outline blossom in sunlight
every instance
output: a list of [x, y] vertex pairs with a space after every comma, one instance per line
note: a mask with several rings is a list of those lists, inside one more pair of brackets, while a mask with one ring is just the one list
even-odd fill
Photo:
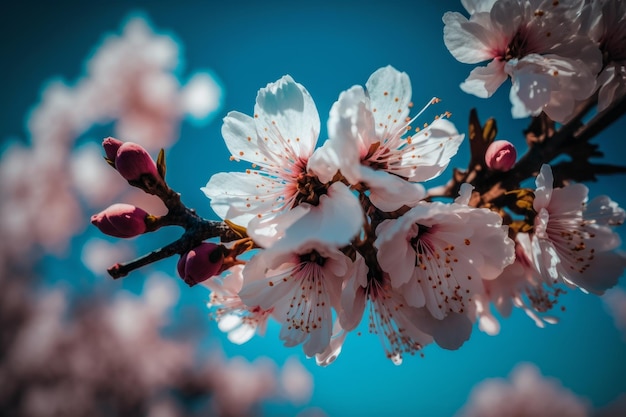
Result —
[[474, 387], [466, 404], [455, 416], [460, 417], [493, 417], [508, 416], [531, 417], [550, 417], [554, 416], [585, 417], [589, 415], [588, 405], [586, 401], [562, 386], [559, 380], [542, 376], [537, 368], [531, 364], [519, 364], [511, 373], [508, 380], [498, 378], [486, 379]]
[[304, 237], [297, 229], [304, 228], [313, 232], [319, 240], [337, 244], [346, 244], [358, 231], [361, 225], [360, 206], [355, 196], [341, 183], [322, 182], [310, 168], [309, 161], [315, 149], [320, 128], [319, 116], [312, 98], [305, 88], [287, 75], [258, 91], [253, 117], [234, 111], [229, 113], [224, 119], [222, 134], [233, 159], [251, 162], [253, 167], [243, 172], [219, 173], [214, 175], [202, 190], [211, 201], [211, 207], [220, 217], [247, 227], [248, 233], [260, 245], [269, 246], [287, 233], [287, 229], [291, 228], [291, 241], [284, 246], [297, 246]]
[[491, 335], [499, 334], [500, 327], [499, 322], [490, 312], [489, 303], [493, 303], [498, 312], [504, 317], [510, 317], [513, 307], [522, 308], [538, 327], [544, 327], [546, 322], [552, 324], [557, 322], [557, 318], [544, 314], [552, 309], [557, 302], [558, 296], [565, 291], [559, 288], [554, 288], [546, 285], [541, 278], [540, 274], [534, 266], [530, 257], [531, 251], [530, 236], [526, 233], [517, 233], [515, 241], [515, 260], [512, 264], [507, 266], [497, 278], [489, 280], [483, 280], [484, 294], [480, 294], [475, 297], [477, 315], [479, 319], [479, 329]]
[[313, 159], [313, 165], [325, 181], [331, 180], [338, 170], [353, 186], [364, 182], [370, 190], [370, 198], [373, 204], [384, 211], [393, 211], [404, 205], [414, 205], [426, 195], [423, 187], [415, 182], [424, 181], [437, 176], [447, 167], [451, 157], [455, 155], [464, 136], [459, 134], [452, 123], [442, 118], [437, 119], [422, 130], [416, 129], [411, 133], [411, 124], [419, 114], [412, 120], [409, 116], [412, 90], [408, 75], [388, 65], [374, 72], [367, 81], [365, 89], [361, 86], [355, 86], [341, 94], [338, 100], [332, 107], [328, 124], [329, 139]]
[[555, 121], [564, 122], [572, 115], [576, 101], [584, 100], [594, 92], [596, 84], [596, 76], [602, 65], [601, 53], [589, 37], [580, 34], [582, 1], [562, 1], [496, 0], [498, 1], [470, 2], [464, 3], [470, 15], [469, 19], [457, 12], [447, 12], [444, 16], [444, 41], [451, 54], [461, 62], [471, 64], [489, 61], [488, 66], [475, 68], [460, 86], [466, 92], [484, 98], [490, 97], [510, 76], [512, 83], [510, 94], [513, 117], [520, 118], [544, 112]]
[[584, 184], [572, 184], [562, 188], [553, 188], [553, 178], [550, 166], [545, 163], [536, 179], [535, 199], [533, 204], [536, 214], [534, 222], [534, 232], [531, 237], [531, 258], [541, 277], [546, 284], [564, 283], [571, 287], [578, 287], [587, 292], [601, 294], [607, 289], [615, 285], [626, 267], [626, 258], [615, 250], [621, 243], [620, 237], [612, 228], [623, 223], [626, 216], [624, 210], [606, 196], [599, 196], [587, 203], [588, 189]]
[[590, 1], [586, 6], [590, 15], [588, 23], [588, 34], [599, 46], [603, 59], [603, 67], [598, 77], [599, 92], [598, 101], [598, 111], [604, 110], [613, 102], [626, 94], [626, 3], [620, 0], [607, 0], [603, 1]]
[[397, 219], [383, 221], [377, 228], [377, 239], [375, 244], [378, 249], [377, 258], [382, 269], [390, 275], [390, 285], [403, 292], [408, 303], [415, 307], [426, 307], [433, 317], [440, 320], [450, 313], [468, 314], [473, 307], [472, 297], [483, 292], [482, 280], [495, 279], [514, 259], [514, 245], [507, 235], [507, 228], [502, 226], [502, 217], [487, 209], [476, 209], [467, 205], [471, 192], [471, 186], [463, 186], [460, 197], [452, 204], [422, 202]]
[[204, 286], [211, 290], [210, 298], [207, 304], [221, 331], [226, 332], [229, 340], [237, 344], [243, 344], [252, 338], [256, 332], [264, 336], [267, 326], [267, 322], [274, 308], [263, 310], [259, 306], [249, 307], [242, 301], [238, 294], [243, 284], [243, 265], [236, 265], [226, 271], [223, 275], [204, 282]]
[[[433, 340], [431, 335], [425, 333], [418, 327], [419, 323], [417, 309], [410, 307], [404, 299], [403, 294], [392, 289], [387, 275], [378, 276], [370, 275], [367, 267], [362, 257], [358, 257], [355, 263], [355, 273], [349, 278], [344, 287], [341, 298], [340, 329], [347, 331], [354, 330], [361, 322], [366, 306], [369, 306], [369, 332], [378, 335], [386, 355], [394, 364], [398, 365], [402, 363], [404, 354], [414, 354], [419, 351]], [[318, 363], [325, 364], [332, 362], [339, 353], [345, 337], [343, 334], [338, 340], [338, 344], [333, 350], [318, 358]]]
[[338, 309], [344, 277], [349, 277], [352, 271], [352, 261], [340, 251], [311, 242], [305, 242], [302, 246], [277, 254], [275, 250], [267, 250], [257, 253], [247, 264], [243, 271], [244, 283], [239, 295], [244, 303], [250, 308], [259, 307], [263, 310], [273, 310], [273, 317], [282, 324], [280, 338], [288, 346], [303, 344], [305, 354], [310, 357], [322, 352], [329, 346], [333, 322], [332, 308]]

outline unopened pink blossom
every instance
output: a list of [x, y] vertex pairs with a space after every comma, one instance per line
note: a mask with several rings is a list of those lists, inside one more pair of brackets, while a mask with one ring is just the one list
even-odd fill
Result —
[[183, 254], [178, 261], [177, 268], [179, 275], [190, 287], [204, 281], [217, 274], [222, 266], [223, 256], [220, 246], [209, 242], [203, 242], [198, 246]]
[[146, 218], [149, 214], [142, 209], [128, 204], [117, 203], [111, 206], [99, 213], [91, 216], [91, 223], [100, 229], [101, 232], [114, 237], [127, 238], [133, 237], [146, 232]]
[[517, 155], [516, 148], [510, 142], [503, 140], [499, 140], [491, 143], [487, 149], [485, 156], [485, 162], [488, 168], [497, 171], [509, 171], [515, 164]]
[[103, 140], [102, 145], [104, 149], [107, 159], [113, 162], [116, 160], [118, 150], [124, 142], [119, 140], [112, 137], [108, 137]]
[[115, 161], [115, 167], [122, 177], [129, 181], [139, 181], [142, 177], [147, 176], [154, 178], [159, 178], [160, 176], [157, 169], [156, 164], [144, 147], [132, 142], [124, 142], [118, 149]]

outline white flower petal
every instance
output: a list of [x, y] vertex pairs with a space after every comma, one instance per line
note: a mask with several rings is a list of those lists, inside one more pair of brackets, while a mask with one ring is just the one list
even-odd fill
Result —
[[[385, 220], [377, 227], [376, 232], [377, 238], [374, 245], [377, 249], [377, 257], [380, 267], [389, 274], [391, 285], [396, 288], [406, 284], [410, 280], [414, 273], [415, 259], [414, 251], [407, 236], [412, 227], [411, 223], [397, 220]], [[425, 210], [424, 206], [419, 207]], [[417, 306], [422, 305], [410, 304]], [[394, 244], [390, 244], [392, 240]]]
[[403, 149], [402, 159], [401, 163], [403, 170], [394, 169], [393, 172], [406, 177], [409, 181], [418, 182], [426, 181], [436, 177], [442, 173], [447, 167], [451, 159], [457, 152], [464, 138], [450, 121], [441, 118], [434, 121], [426, 128], [411, 137], [410, 144]]
[[296, 82], [287, 74], [274, 83], [268, 84], [266, 88], [260, 89], [257, 96], [255, 108], [256, 129], [260, 138], [270, 138], [267, 142], [270, 149], [279, 154], [289, 150], [290, 155], [308, 158], [312, 153], [317, 141], [320, 129], [319, 115], [314, 102], [307, 90], [301, 85]]
[[229, 332], [241, 325], [243, 320], [240, 316], [233, 314], [229, 314], [220, 317], [217, 323], [218, 325], [218, 329], [223, 332]]
[[535, 211], [539, 212], [541, 208], [546, 208], [550, 202], [553, 188], [553, 177], [550, 165], [546, 164], [543, 164], [538, 175], [537, 176], [535, 182], [536, 183], [535, 196], [533, 204]]
[[386, 66], [375, 71], [369, 78], [366, 84], [367, 93], [371, 100], [372, 110], [375, 121], [375, 128], [379, 137], [388, 136], [393, 136], [399, 133], [406, 125], [405, 119], [409, 113], [409, 104], [411, 101], [412, 90], [410, 80], [407, 74], [399, 71], [391, 66]]
[[329, 187], [327, 194], [320, 196], [319, 206], [310, 206], [305, 202], [291, 211], [297, 210], [302, 206], [309, 206], [307, 212], [286, 227], [278, 225], [276, 229], [277, 233], [274, 237], [273, 249], [281, 251], [300, 246], [304, 241], [318, 242], [324, 245], [341, 246], [348, 244], [359, 231], [363, 220], [362, 208], [356, 196], [342, 182], [337, 182]]
[[221, 131], [226, 145], [233, 157], [237, 160], [241, 159], [249, 162], [264, 165], [267, 163], [263, 159], [265, 155], [259, 153], [258, 138], [256, 131], [255, 123], [253, 118], [242, 113], [234, 111], [230, 111], [224, 119]]
[[239, 225], [247, 226], [250, 220], [261, 214], [269, 213], [283, 202], [276, 197], [282, 194], [283, 184], [259, 171], [248, 170], [247, 173], [232, 172], [228, 173], [218, 173], [212, 176], [206, 186], [200, 189], [211, 201], [211, 207], [220, 218], [230, 220]]
[[426, 193], [424, 187], [420, 184], [410, 182], [384, 171], [374, 170], [365, 166], [360, 166], [360, 181], [366, 183], [370, 189], [370, 201], [378, 208], [384, 211], [390, 212], [398, 209], [405, 205], [410, 207], [415, 205], [425, 197]]
[[232, 343], [239, 345], [241, 345], [247, 342], [255, 335], [256, 327], [245, 323], [230, 331], [227, 336], [228, 340]]
[[469, 14], [473, 14], [479, 12], [489, 12], [496, 0], [461, 0], [462, 5], [466, 9]]
[[495, 58], [492, 47], [497, 37], [493, 33], [493, 29], [488, 19], [488, 14], [485, 13], [485, 18], [480, 19], [480, 14], [474, 16], [474, 20], [470, 21], [458, 12], [446, 12], [443, 17], [444, 27], [444, 41], [446, 46], [452, 55], [459, 61], [463, 63], [472, 64], [477, 63]]
[[486, 67], [477, 67], [473, 69], [468, 77], [460, 86], [463, 91], [481, 98], [486, 98], [491, 97], [496, 90], [507, 80], [508, 76], [504, 70], [505, 62], [498, 59], [494, 59]]

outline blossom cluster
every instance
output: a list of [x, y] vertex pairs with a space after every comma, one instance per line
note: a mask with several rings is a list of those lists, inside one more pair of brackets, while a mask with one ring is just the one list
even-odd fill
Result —
[[[133, 206], [113, 206], [92, 217], [92, 222], [105, 233], [120, 237], [136, 236], [173, 223], [185, 227], [187, 235], [167, 248], [167, 254], [180, 254], [178, 273], [190, 286], [201, 282], [213, 292], [208, 305], [221, 330], [235, 343], [244, 343], [256, 333], [264, 333], [269, 319], [280, 323], [280, 338], [286, 346], [302, 345], [305, 354], [325, 366], [337, 358], [348, 335], [367, 319], [369, 332], [378, 335], [386, 355], [395, 365], [433, 343], [445, 349], [457, 349], [468, 340], [475, 325], [488, 334], [498, 334], [500, 327], [491, 306], [506, 318], [515, 306], [524, 310], [540, 327], [558, 320], [549, 314], [567, 288], [600, 295], [615, 285], [626, 267], [615, 228], [624, 222], [626, 212], [606, 195], [589, 198], [589, 189], [550, 162], [561, 153], [584, 155], [565, 150], [568, 138], [572, 147], [587, 145], [588, 136], [576, 136], [589, 107], [597, 104], [597, 114], [602, 117], [615, 101], [623, 100], [624, 64], [619, 45], [609, 39], [624, 34], [624, 18], [613, 19], [610, 11], [622, 8], [619, 2], [544, 1], [526, 0], [468, 1], [462, 1], [471, 18], [455, 13], [444, 14], [444, 42], [460, 62], [475, 63], [491, 59], [489, 66], [475, 69], [461, 87], [466, 91], [487, 98], [510, 76], [513, 117], [532, 116], [528, 153], [518, 162], [516, 149], [509, 141], [495, 140], [497, 132], [493, 119], [481, 126], [472, 112], [469, 133], [472, 158], [467, 172], [456, 169], [447, 187], [427, 187], [429, 182], [445, 172], [465, 138], [443, 112], [424, 124], [420, 119], [426, 109], [440, 100], [431, 98], [423, 109], [413, 114], [412, 87], [408, 74], [388, 65], [373, 72], [366, 82], [341, 91], [326, 120], [327, 139], [320, 142], [321, 118], [308, 90], [288, 74], [260, 89], [251, 115], [232, 110], [223, 118], [222, 135], [233, 161], [251, 164], [240, 171], [214, 174], [202, 190], [222, 222], [222, 232], [196, 219], [193, 211], [180, 210], [179, 200], [166, 184], [163, 154], [155, 162], [142, 147], [110, 138], [103, 142], [107, 160], [130, 184], [162, 198], [171, 212], [160, 218]], [[115, 278], [156, 259], [152, 257], [108, 269]], [[197, 220], [206, 233], [188, 234]], [[522, 189], [521, 180], [534, 177], [534, 186]], [[204, 242], [219, 236], [222, 242]], [[593, 177], [593, 164], [585, 167]]]
[[[433, 341], [443, 348], [456, 349], [468, 338], [477, 317], [483, 330], [497, 334], [498, 326], [486, 305], [491, 302], [506, 316], [512, 304], [523, 308], [542, 325], [537, 314], [549, 309], [560, 284], [598, 293], [614, 285], [624, 269], [624, 259], [615, 251], [620, 241], [612, 226], [623, 223], [625, 212], [604, 195], [587, 203], [587, 188], [581, 183], [554, 189], [550, 166], [544, 164], [536, 182], [529, 232], [512, 233], [495, 210], [471, 207], [472, 185], [462, 184], [459, 196], [451, 203], [429, 201], [422, 183], [442, 173], [463, 139], [452, 123], [441, 116], [422, 129], [411, 128], [415, 120], [410, 117], [411, 89], [408, 75], [387, 66], [376, 71], [365, 84], [343, 92], [331, 110], [328, 122], [329, 139], [316, 149], [320, 118], [306, 89], [287, 76], [259, 91], [253, 117], [232, 111], [225, 117], [222, 132], [234, 159], [248, 161], [254, 166], [241, 173], [221, 173], [214, 175], [203, 190], [217, 214], [247, 228], [248, 234], [261, 248], [244, 267], [231, 272], [219, 288], [214, 280], [208, 285], [216, 290], [211, 305], [217, 306], [217, 318], [239, 341], [271, 317], [282, 324], [280, 336], [287, 346], [303, 344], [305, 353], [324, 365], [337, 356], [347, 332], [357, 328], [367, 308], [372, 332], [379, 334], [387, 356], [395, 363], [401, 363], [403, 354], [414, 353]], [[603, 274], [595, 273], [602, 264]]]
[[626, 5], [621, 0], [595, 0], [591, 1], [569, 0], [562, 1], [544, 0], [462, 0], [463, 5], [469, 14], [469, 19], [456, 11], [444, 14], [444, 41], [451, 54], [460, 62], [471, 64], [489, 61], [488, 66], [475, 68], [461, 85], [463, 91], [484, 98], [490, 97], [507, 79], [511, 79], [510, 98], [513, 118], [521, 118], [545, 112], [553, 121], [565, 122], [572, 116], [577, 105], [597, 92], [599, 111], [605, 110], [614, 100], [626, 94]]

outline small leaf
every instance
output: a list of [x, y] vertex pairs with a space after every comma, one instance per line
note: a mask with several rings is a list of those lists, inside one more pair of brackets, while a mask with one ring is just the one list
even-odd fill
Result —
[[487, 144], [489, 144], [493, 142], [497, 134], [497, 126], [496, 122], [494, 118], [489, 118], [485, 123], [484, 128], [483, 126], [482, 133], [483, 141]]
[[105, 155], [104, 159], [111, 167], [115, 168], [115, 164], [114, 160], [112, 160], [108, 158]]
[[166, 169], [165, 154], [164, 150], [162, 147], [158, 154], [157, 161], [157, 169], [159, 174], [164, 181], [165, 179]]

